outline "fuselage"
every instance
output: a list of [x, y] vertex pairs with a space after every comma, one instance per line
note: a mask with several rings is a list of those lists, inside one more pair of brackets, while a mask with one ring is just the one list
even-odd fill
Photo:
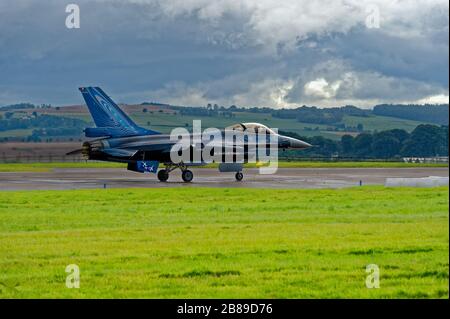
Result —
[[[175, 137], [168, 134], [145, 135], [111, 138], [106, 138], [89, 141], [83, 144], [83, 153], [88, 159], [95, 160], [126, 162], [130, 163], [143, 160], [152, 160], [164, 163], [168, 163], [172, 162], [171, 153], [173, 146], [178, 143], [183, 139], [190, 142], [185, 145], [184, 149], [189, 148], [192, 152], [196, 150], [202, 149], [206, 146], [215, 147], [215, 152], [220, 151], [224, 154], [232, 152], [242, 154], [245, 156], [261, 147], [276, 149], [302, 149], [312, 146], [304, 141], [287, 136], [268, 134], [263, 135], [254, 133], [232, 132], [222, 130], [219, 135], [213, 136], [205, 134], [194, 134], [180, 135]], [[244, 162], [249, 160], [245, 157]]]

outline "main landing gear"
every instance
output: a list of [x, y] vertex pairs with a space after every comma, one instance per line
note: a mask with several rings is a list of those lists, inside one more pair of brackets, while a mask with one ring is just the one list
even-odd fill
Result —
[[235, 177], [237, 181], [242, 181], [243, 177], [243, 173], [241, 172], [236, 172]]
[[167, 169], [163, 169], [158, 172], [157, 176], [159, 180], [159, 181], [164, 182], [166, 182], [168, 180], [169, 176], [169, 171], [168, 173]]
[[170, 172], [178, 168], [182, 171], [182, 178], [184, 182], [191, 182], [193, 179], [193, 172], [189, 170], [188, 170], [186, 165], [181, 163], [182, 164], [171, 164], [167, 165], [165, 169], [160, 170], [157, 175], [158, 179], [162, 182], [166, 182], [168, 180]]
[[[167, 164], [165, 168], [158, 171], [157, 178], [158, 176], [159, 181], [164, 182], [168, 180], [170, 172], [176, 169], [180, 169], [182, 172], [182, 179], [183, 181], [188, 183], [192, 181], [194, 176], [193, 177], [193, 172], [188, 169], [186, 165], [182, 163], [178, 164], [176, 164], [170, 163], [172, 164]], [[242, 171], [237, 171], [235, 174], [235, 179], [239, 182], [243, 180], [243, 175]]]

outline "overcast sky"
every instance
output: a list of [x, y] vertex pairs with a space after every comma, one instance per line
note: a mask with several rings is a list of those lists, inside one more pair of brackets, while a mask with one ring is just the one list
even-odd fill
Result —
[[[133, 103], [154, 101], [183, 105], [205, 105], [209, 103], [245, 106], [293, 107], [305, 104], [323, 107], [351, 104], [367, 108], [379, 103], [435, 102], [448, 104], [449, 54], [449, 0], [382, 1], [334, 0], [215, 0], [107, 0], [99, 1], [25, 0], [0, 0], [0, 105], [20, 102], [49, 103], [56, 105], [80, 104], [84, 102], [76, 87], [92, 85], [101, 86], [116, 102]], [[80, 29], [66, 28], [66, 6], [70, 3], [78, 4], [80, 9]], [[377, 26], [377, 10], [380, 18]]]

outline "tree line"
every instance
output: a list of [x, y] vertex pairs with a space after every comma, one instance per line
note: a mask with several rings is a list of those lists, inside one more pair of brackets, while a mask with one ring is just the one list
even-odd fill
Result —
[[414, 129], [411, 133], [401, 129], [395, 129], [371, 133], [362, 133], [356, 136], [347, 135], [343, 135], [340, 141], [335, 141], [321, 136], [309, 137], [304, 137], [292, 132], [279, 132], [286, 135], [304, 140], [313, 145], [313, 147], [299, 152], [291, 151], [291, 153], [301, 156], [310, 157], [329, 157], [336, 156], [347, 157], [386, 158], [411, 157], [409, 156], [420, 157], [448, 156], [448, 126], [439, 126], [427, 124], [421, 124]]
[[81, 129], [81, 130], [85, 128], [88, 123], [80, 119], [64, 117], [48, 115], [44, 114], [43, 115], [39, 115], [34, 112], [31, 116], [22, 117], [22, 118], [10, 116], [5, 115], [5, 118], [0, 118], [0, 131], [5, 131], [17, 129], [40, 128], [45, 129], [49, 128], [66, 127]]
[[299, 122], [317, 124], [325, 124], [330, 125], [340, 123], [343, 119], [344, 115], [352, 116], [367, 117], [370, 115], [370, 111], [360, 109], [354, 106], [346, 105], [348, 106], [320, 109], [322, 108], [302, 106], [298, 108], [292, 109], [288, 109], [272, 110], [271, 114], [274, 117], [286, 119], [290, 119], [295, 118]]
[[383, 116], [387, 116], [418, 121], [425, 122], [434, 123], [442, 125], [448, 125], [449, 113], [449, 106], [444, 104], [440, 105], [401, 105], [384, 104], [380, 105], [376, 105], [373, 110], [373, 114]]
[[232, 105], [227, 107], [209, 104], [205, 107], [197, 107], [167, 106], [170, 108], [178, 111], [181, 115], [200, 116], [207, 116], [211, 117], [223, 115], [227, 113], [237, 113], [241, 112], [262, 113], [271, 114], [274, 118], [289, 119], [295, 119], [299, 122], [306, 123], [328, 125], [341, 125], [345, 115], [346, 116], [369, 117], [375, 115], [392, 117], [417, 121], [427, 123], [432, 123], [440, 125], [448, 125], [449, 109], [448, 105], [392, 105], [388, 104], [376, 105], [372, 110], [366, 109], [362, 109], [352, 105], [348, 105], [340, 107], [320, 108], [313, 106], [303, 106], [291, 109], [279, 109], [252, 107], [249, 108]]

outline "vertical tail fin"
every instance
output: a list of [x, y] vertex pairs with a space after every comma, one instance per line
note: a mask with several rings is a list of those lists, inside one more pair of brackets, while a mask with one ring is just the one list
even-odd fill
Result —
[[145, 129], [137, 125], [121, 110], [117, 104], [112, 101], [106, 93], [100, 87], [81, 87], [80, 90], [87, 105], [90, 113], [97, 127], [94, 129], [86, 129], [86, 136], [91, 137], [98, 137], [99, 133], [102, 136], [108, 135], [112, 137], [159, 134], [157, 132]]

